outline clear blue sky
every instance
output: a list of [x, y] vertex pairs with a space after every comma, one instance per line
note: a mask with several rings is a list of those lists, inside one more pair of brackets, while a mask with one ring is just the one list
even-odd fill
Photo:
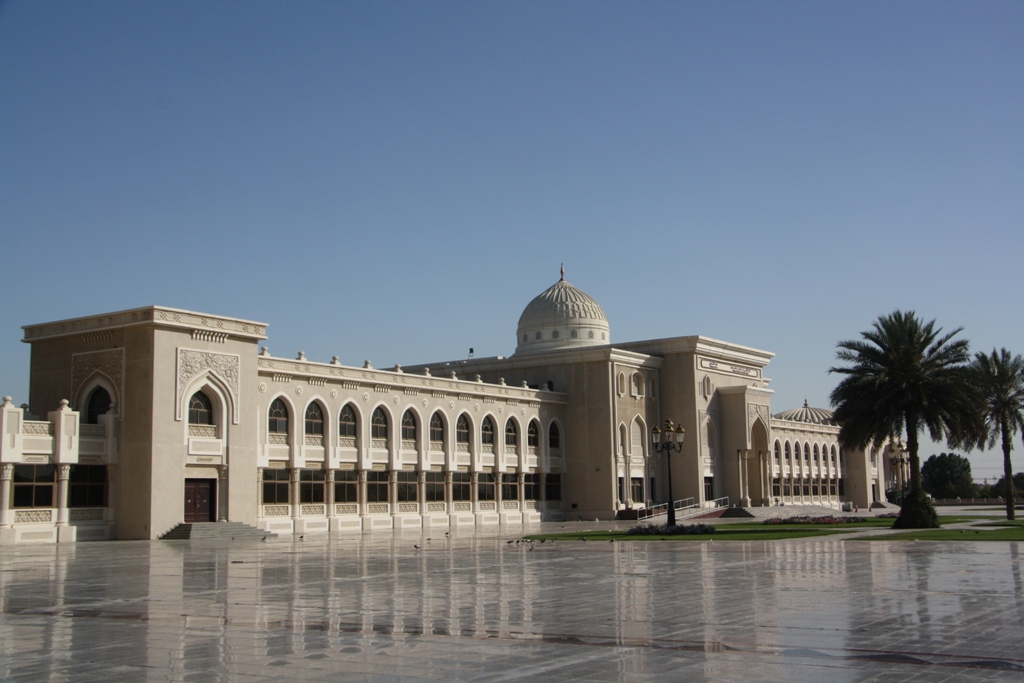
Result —
[[[564, 260], [568, 279], [604, 305], [616, 341], [697, 333], [772, 351], [773, 409], [827, 404], [836, 341], [854, 337], [880, 314], [910, 308], [948, 328], [963, 326], [975, 349], [1024, 351], [1024, 225], [1024, 3], [1018, 2], [92, 2], [6, 2], [0, 5], [0, 323], [0, 391], [26, 401], [29, 347], [20, 342], [20, 325], [155, 304], [268, 321], [271, 353], [386, 366], [462, 357], [472, 345], [479, 356], [512, 353], [518, 315], [531, 298], [554, 282]], [[972, 454], [977, 477], [999, 474], [997, 456]]]

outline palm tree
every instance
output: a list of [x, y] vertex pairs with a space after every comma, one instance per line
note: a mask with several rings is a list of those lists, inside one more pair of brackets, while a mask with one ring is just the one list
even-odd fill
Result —
[[978, 352], [971, 367], [976, 382], [983, 396], [982, 418], [985, 423], [988, 447], [993, 448], [998, 436], [1002, 440], [1004, 479], [1007, 483], [1005, 499], [1007, 520], [1015, 519], [1015, 508], [1013, 478], [1011, 461], [1012, 439], [1018, 430], [1024, 431], [1024, 360], [1020, 355], [1012, 356], [1005, 348], [997, 352], [994, 348], [990, 356]]
[[978, 392], [968, 375], [969, 343], [966, 339], [953, 340], [962, 327], [942, 336], [934, 321], [924, 323], [913, 311], [903, 312], [898, 310], [873, 322], [873, 329], [860, 333], [863, 339], [838, 342], [837, 359], [850, 365], [830, 368], [829, 372], [846, 375], [829, 396], [840, 428], [840, 442], [848, 449], [863, 449], [870, 443], [877, 447], [905, 431], [911, 468], [910, 491], [903, 501], [900, 514], [893, 526], [902, 528], [938, 527], [938, 518], [922, 487], [918, 434], [925, 426], [933, 439], [945, 438], [952, 447], [973, 445], [979, 441]]

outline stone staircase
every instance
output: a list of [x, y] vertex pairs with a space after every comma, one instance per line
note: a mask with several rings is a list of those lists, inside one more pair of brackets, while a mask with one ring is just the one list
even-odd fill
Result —
[[266, 538], [274, 538], [276, 534], [266, 532], [240, 522], [212, 522], [195, 524], [183, 523], [178, 525], [160, 537], [160, 540], [217, 540], [226, 542], [248, 540], [262, 540]]

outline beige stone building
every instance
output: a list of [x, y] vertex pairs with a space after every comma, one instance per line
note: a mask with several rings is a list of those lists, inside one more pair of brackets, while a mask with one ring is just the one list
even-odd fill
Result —
[[[5, 398], [0, 417], [0, 543], [157, 538], [182, 523], [233, 521], [278, 533], [345, 533], [380, 529], [518, 524], [554, 519], [630, 517], [668, 504], [669, 466], [675, 507], [688, 513], [710, 507], [814, 504], [838, 507], [846, 500], [865, 508], [884, 494], [888, 463], [879, 452], [844, 453], [829, 412], [805, 407], [772, 416], [770, 380], [763, 375], [772, 353], [697, 335], [614, 344], [604, 310], [563, 278], [528, 304], [518, 323], [515, 354], [381, 369], [306, 359], [274, 357], [261, 345], [267, 324], [156, 306], [24, 327], [24, 342], [31, 344], [30, 401], [26, 410]], [[669, 459], [652, 449], [651, 429], [668, 418], [687, 430], [682, 450]]]

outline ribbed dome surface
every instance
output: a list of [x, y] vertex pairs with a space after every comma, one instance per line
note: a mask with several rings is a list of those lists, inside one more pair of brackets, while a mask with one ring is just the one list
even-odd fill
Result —
[[561, 280], [533, 299], [524, 310], [519, 320], [519, 329], [541, 325], [549, 326], [570, 324], [579, 319], [607, 322], [607, 317], [600, 305], [591, 297], [564, 280]]
[[607, 344], [609, 340], [610, 330], [607, 317], [601, 306], [591, 297], [564, 280], [564, 274], [560, 280], [532, 300], [524, 310], [519, 320], [517, 330], [517, 353], [549, 350], [560, 348]]
[[832, 411], [824, 409], [810, 407], [805, 399], [803, 407], [778, 413], [773, 416], [776, 419], [823, 425], [835, 425]]

